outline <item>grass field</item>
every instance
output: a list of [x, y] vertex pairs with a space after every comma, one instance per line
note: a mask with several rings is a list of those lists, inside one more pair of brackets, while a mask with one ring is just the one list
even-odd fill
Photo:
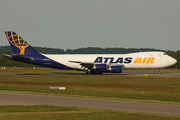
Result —
[[[7, 74], [12, 73], [19, 74], [21, 75], [0, 75], [0, 91], [10, 91], [29, 92], [45, 94], [65, 95], [68, 96], [92, 97], [98, 98], [121, 99], [135, 100], [137, 101], [139, 100], [155, 102], [172, 102], [180, 103], [180, 76], [149, 76], [145, 77], [144, 75], [91, 75], [85, 75], [81, 72], [75, 71], [67, 71], [51, 69], [9, 69], [5, 70], [0, 70], [1, 73]], [[50, 89], [51, 85], [52, 86], [66, 87], [66, 90]], [[169, 69], [165, 72], [171, 71], [173, 70]], [[67, 74], [71, 72], [71, 75]], [[132, 72], [134, 71], [129, 71]], [[138, 71], [141, 72], [143, 71]]]
[[139, 113], [131, 112], [127, 112], [111, 110], [105, 110], [88, 108], [70, 107], [53, 106], [45, 105], [33, 105], [31, 106], [0, 106], [0, 119], [3, 120], [49, 120], [56, 120], [54, 119], [63, 120], [106, 120], [132, 120], [157, 120], [176, 120], [180, 119], [180, 116], [159, 115], [155, 114]]
[[[84, 75], [84, 72], [78, 71], [69, 71], [52, 69], [44, 68], [38, 68], [34, 69], [10, 69], [0, 70], [0, 91], [18, 92], [40, 94], [60, 95], [69, 96], [90, 97], [94, 98], [113, 99], [137, 101], [154, 102], [167, 103], [176, 104], [180, 104], [180, 76], [155, 76], [133, 75], [126, 75], [116, 74], [112, 75], [108, 74], [100, 75]], [[29, 119], [36, 119], [32, 116], [38, 116], [36, 118], [43, 119], [52, 117], [52, 119], [60, 118], [67, 119], [75, 119], [73, 118], [82, 119], [96, 119], [94, 118], [101, 119], [138, 119], [142, 118], [143, 119], [180, 119], [180, 118], [171, 116], [154, 115], [150, 114], [139, 113], [123, 112], [119, 111], [103, 110], [79, 108], [74, 108], [69, 111], [63, 110], [63, 112], [58, 110], [51, 110], [42, 112], [39, 110], [35, 112], [29, 111], [30, 107], [37, 107], [35, 106], [0, 106], [0, 120], [1, 118], [5, 119], [11, 117], [15, 120], [18, 115], [26, 116], [30, 116]], [[140, 73], [155, 73], [159, 70], [126, 70], [125, 73], [131, 72]], [[13, 110], [19, 107], [25, 107], [26, 111], [17, 111], [17, 110], [6, 112], [2, 112], [4, 108], [12, 107]], [[164, 69], [163, 72], [168, 73], [180, 73], [180, 70], [176, 69]], [[66, 87], [66, 90], [51, 89], [49, 88], [53, 86]], [[39, 106], [44, 109], [49, 109], [53, 106]], [[18, 117], [20, 119], [24, 119], [22, 116], [22, 118]], [[44, 108], [43, 107], [48, 107]]]

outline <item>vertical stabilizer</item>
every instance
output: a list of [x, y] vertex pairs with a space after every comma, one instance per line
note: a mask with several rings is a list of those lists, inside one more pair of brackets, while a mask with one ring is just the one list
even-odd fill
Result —
[[23, 39], [17, 34], [13, 31], [5, 31], [6, 36], [11, 46], [13, 53], [19, 55], [39, 55], [39, 52], [38, 52], [30, 45]]

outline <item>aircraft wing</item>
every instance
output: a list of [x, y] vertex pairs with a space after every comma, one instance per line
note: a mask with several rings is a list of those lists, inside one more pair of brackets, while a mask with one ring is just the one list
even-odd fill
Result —
[[86, 62], [76, 61], [70, 61], [68, 62], [79, 63], [81, 65], [83, 66], [81, 67], [85, 67], [89, 69], [93, 67], [95, 63]]
[[[93, 68], [96, 64], [100, 64], [98, 63], [87, 62], [75, 61], [70, 61], [68, 62], [79, 63], [81, 65], [83, 66], [81, 67], [85, 67], [89, 69]], [[122, 64], [106, 64], [111, 66], [115, 65], [113, 66], [117, 65], [122, 66], [124, 69], [124, 65]]]

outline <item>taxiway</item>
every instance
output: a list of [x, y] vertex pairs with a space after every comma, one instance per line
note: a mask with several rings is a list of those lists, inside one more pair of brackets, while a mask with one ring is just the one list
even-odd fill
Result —
[[175, 115], [180, 116], [180, 105], [170, 104], [153, 103], [141, 102], [124, 101], [118, 100], [112, 100], [100, 99], [88, 98], [70, 97], [60, 96], [44, 95], [32, 94], [14, 93], [4, 92], [0, 92], [0, 105], [46, 105], [65, 106], [70, 106], [83, 107], [92, 108], [109, 109], [114, 110], [129, 111], [134, 112], [153, 113], [158, 114]]

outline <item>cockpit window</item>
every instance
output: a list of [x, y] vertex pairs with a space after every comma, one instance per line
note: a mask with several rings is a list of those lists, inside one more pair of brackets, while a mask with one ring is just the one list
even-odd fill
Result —
[[163, 53], [163, 55], [166, 55], [166, 53]]

